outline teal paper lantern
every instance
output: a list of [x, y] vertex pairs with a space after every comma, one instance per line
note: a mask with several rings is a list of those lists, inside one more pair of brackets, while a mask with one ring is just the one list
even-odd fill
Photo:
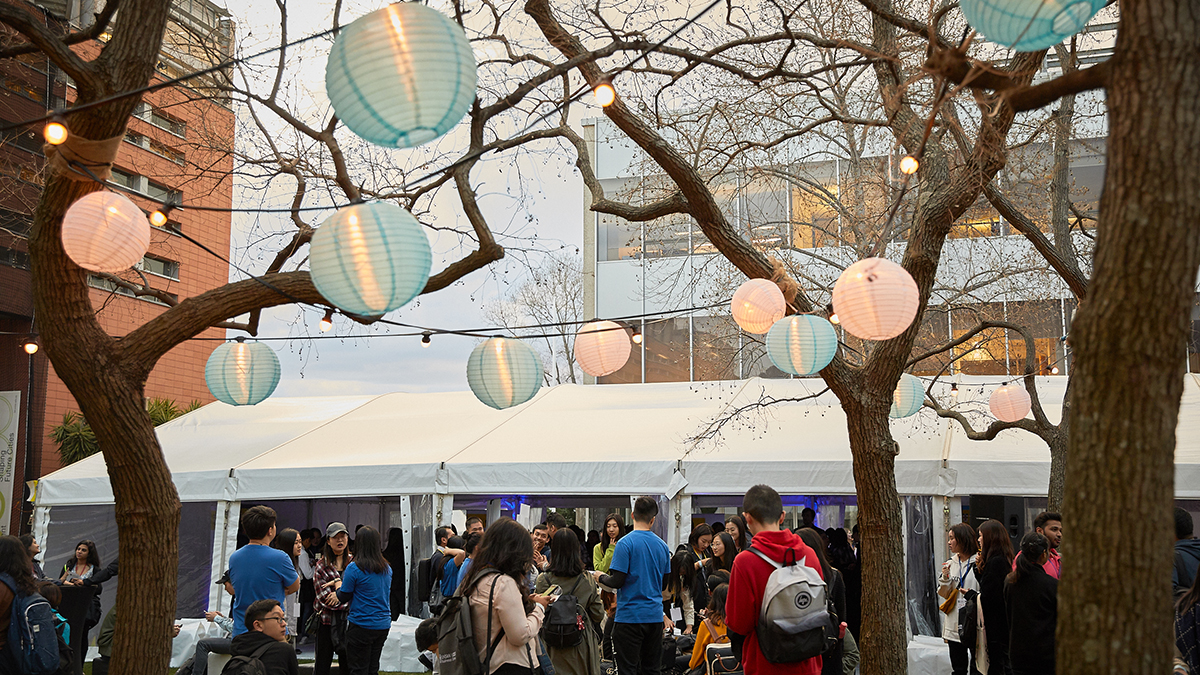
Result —
[[373, 202], [342, 207], [319, 227], [310, 244], [310, 269], [314, 285], [327, 300], [345, 312], [367, 317], [380, 316], [406, 304], [418, 295], [427, 283], [432, 263], [431, 249], [423, 227], [410, 213], [390, 203]]
[[543, 368], [538, 356], [530, 347], [520, 340], [498, 337], [487, 340], [476, 347], [469, 357], [467, 368], [468, 383], [472, 391], [481, 402], [496, 409], [504, 409], [524, 403], [534, 396], [542, 384]]
[[258, 342], [246, 342], [239, 340], [231, 343], [224, 343], [215, 349], [206, 363], [205, 372], [206, 383], [213, 396], [224, 403], [237, 406], [257, 404], [272, 394], [280, 380], [280, 362], [274, 351], [268, 345]]
[[826, 319], [811, 315], [794, 315], [785, 317], [774, 323], [767, 333], [767, 353], [772, 363], [782, 371], [797, 375], [811, 375], [820, 371], [832, 361], [837, 349], [837, 335], [832, 325]]
[[358, 136], [374, 144], [387, 147], [415, 147], [440, 137], [457, 124], [468, 110], [476, 94], [476, 65], [472, 49], [461, 27], [441, 13], [417, 2], [399, 2], [367, 14], [342, 28], [330, 52], [326, 69], [326, 92], [339, 119]]
[[894, 399], [889, 414], [891, 418], [904, 418], [917, 413], [923, 405], [925, 392], [921, 381], [913, 375], [905, 373], [901, 376], [894, 393]]
[[967, 20], [972, 27], [991, 41], [1019, 51], [1036, 51], [1049, 48], [1080, 32], [1094, 15], [1106, 5], [1105, 0], [962, 0], [961, 7]]

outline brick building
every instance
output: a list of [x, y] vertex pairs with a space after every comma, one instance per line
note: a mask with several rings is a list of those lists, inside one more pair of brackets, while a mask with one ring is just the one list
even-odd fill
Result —
[[[13, 494], [2, 496], [12, 502], [10, 532], [28, 528], [21, 519], [24, 483], [61, 467], [56, 446], [47, 436], [65, 413], [80, 409], [41, 351], [29, 357], [20, 345], [39, 330], [32, 306], [27, 239], [42, 180], [41, 124], [6, 134], [0, 147], [0, 391], [20, 391]], [[227, 100], [207, 95], [199, 81], [188, 87], [174, 87], [147, 94], [129, 125], [113, 171], [112, 181], [133, 190], [129, 197], [148, 212], [171, 196], [187, 205], [226, 208], [232, 205], [232, 184], [234, 115]], [[182, 299], [227, 283], [229, 266], [171, 231], [175, 227], [215, 251], [229, 253], [231, 214], [186, 209], [173, 211], [166, 227], [153, 229], [150, 248], [139, 267], [120, 276], [136, 284], [143, 283]], [[227, 12], [206, 0], [175, 0], [156, 78], [175, 77], [226, 60], [232, 52], [233, 25]], [[40, 117], [74, 98], [69, 79], [39, 54], [0, 61], [0, 121], [11, 122]], [[145, 396], [168, 398], [184, 406], [193, 400], [212, 401], [203, 377], [204, 363], [219, 341], [190, 341], [172, 350], [157, 364], [146, 386]], [[92, 303], [101, 324], [110, 335], [122, 336], [166, 309], [161, 299], [134, 295], [109, 279], [89, 274]], [[28, 7], [62, 32], [79, 29], [79, 17], [91, 17], [96, 9], [89, 0], [47, 0]], [[73, 47], [87, 58], [93, 58], [103, 44], [98, 41]], [[225, 331], [211, 328], [202, 337], [223, 338]]]

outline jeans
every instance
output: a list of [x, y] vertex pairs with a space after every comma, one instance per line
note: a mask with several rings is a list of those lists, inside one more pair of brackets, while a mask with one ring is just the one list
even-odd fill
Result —
[[617, 669], [621, 675], [659, 675], [662, 663], [663, 647], [663, 622], [637, 624], [616, 622], [613, 631], [613, 639]]
[[346, 657], [349, 675], [378, 675], [380, 658], [388, 633], [388, 629], [369, 629], [349, 622], [346, 633]]
[[192, 675], [207, 675], [208, 659], [209, 653], [226, 654], [231, 654], [231, 638], [203, 638], [197, 642], [193, 659], [192, 671]]
[[979, 675], [974, 663], [974, 655], [975, 649], [961, 642], [955, 641], [948, 642], [953, 675], [967, 675], [968, 671], [971, 675]]
[[[334, 651], [332, 642], [330, 625], [320, 624], [318, 629], [314, 667], [314, 675], [329, 675]], [[337, 652], [339, 672], [349, 668], [344, 648], [341, 652]]]

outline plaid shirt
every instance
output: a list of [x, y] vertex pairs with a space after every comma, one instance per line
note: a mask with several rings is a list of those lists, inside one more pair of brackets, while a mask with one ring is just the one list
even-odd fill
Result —
[[[322, 557], [316, 563], [313, 576], [313, 581], [317, 596], [314, 602], [314, 609], [319, 612], [322, 624], [331, 625], [333, 618], [333, 612], [348, 612], [348, 604], [337, 602], [336, 593], [332, 588], [328, 589], [324, 588], [325, 584], [341, 578], [342, 574]], [[347, 567], [353, 558], [347, 551], [346, 556]], [[328, 605], [322, 599], [327, 599], [331, 601]]]

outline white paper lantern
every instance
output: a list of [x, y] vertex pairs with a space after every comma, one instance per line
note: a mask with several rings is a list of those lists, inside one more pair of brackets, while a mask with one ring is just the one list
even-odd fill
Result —
[[334, 109], [341, 121], [364, 140], [386, 147], [414, 147], [438, 138], [457, 124], [468, 110], [476, 95], [476, 65], [472, 49], [461, 27], [441, 13], [417, 2], [399, 2], [367, 14], [342, 28], [329, 54], [326, 71], [326, 91]]
[[489, 406], [498, 409], [503, 409], [524, 403], [534, 396], [542, 384], [543, 368], [537, 354], [521, 340], [497, 337], [487, 340], [476, 347], [470, 355], [467, 368], [468, 384], [479, 400]]
[[765, 279], [751, 279], [742, 284], [734, 294], [731, 303], [731, 311], [736, 322], [747, 332], [758, 334], [767, 333], [774, 324], [786, 315], [786, 301], [777, 284]]
[[387, 202], [371, 202], [343, 207], [319, 226], [310, 243], [310, 269], [313, 282], [325, 298], [344, 311], [362, 316], [379, 316], [406, 304], [418, 295], [427, 283], [432, 262], [431, 249], [423, 227], [409, 212]]
[[219, 400], [231, 405], [254, 405], [268, 397], [275, 389], [280, 378], [280, 365], [277, 355], [269, 346], [260, 342], [245, 342], [240, 341], [222, 344], [210, 355], [205, 368], [205, 379], [211, 393]]
[[588, 323], [581, 327], [577, 334], [574, 345], [575, 360], [584, 372], [595, 377], [599, 377], [613, 373], [621, 369], [627, 363], [632, 347], [628, 334], [623, 326], [611, 321], [596, 321]]
[[779, 320], [772, 326], [767, 335], [767, 352], [772, 363], [782, 371], [798, 375], [811, 375], [820, 371], [832, 361], [837, 349], [837, 335], [831, 323], [823, 318], [811, 315], [792, 315]]
[[993, 416], [997, 419], [1004, 422], [1015, 422], [1025, 418], [1031, 410], [1031, 399], [1027, 391], [1023, 386], [1014, 383], [1005, 385], [998, 388], [991, 394], [989, 401], [989, 408]]
[[128, 269], [142, 260], [149, 246], [151, 227], [144, 213], [131, 201], [122, 195], [106, 191], [99, 191], [85, 195], [71, 205], [64, 216], [62, 226], [62, 242], [67, 255], [79, 266], [90, 271], [115, 274]]
[[893, 402], [889, 412], [890, 418], [904, 418], [917, 413], [923, 405], [925, 392], [921, 380], [911, 374], [903, 373], [900, 378], [894, 393]]
[[883, 258], [866, 258], [850, 266], [841, 274], [834, 287], [832, 298], [833, 307], [841, 325], [853, 335], [866, 340], [887, 340], [902, 334], [912, 324], [917, 312], [920, 292], [911, 276], [902, 266]]
[[1082, 30], [1091, 18], [1108, 3], [1104, 0], [963, 0], [961, 8], [969, 24], [992, 42], [1021, 51], [1035, 51], [1050, 48]]

